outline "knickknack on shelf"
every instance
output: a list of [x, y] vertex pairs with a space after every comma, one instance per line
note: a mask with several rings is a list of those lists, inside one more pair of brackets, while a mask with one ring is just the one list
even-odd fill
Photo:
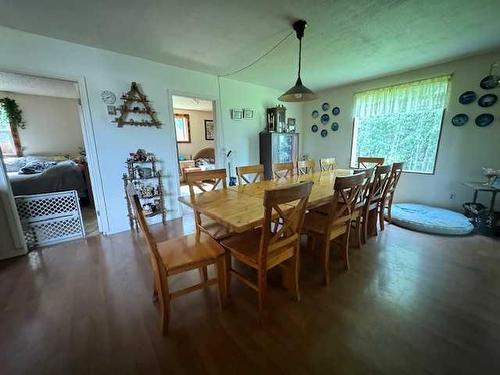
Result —
[[[152, 108], [146, 96], [140, 90], [136, 82], [132, 82], [130, 90], [125, 94], [121, 96], [121, 100], [123, 100], [123, 104], [116, 109], [122, 114], [113, 121], [113, 122], [117, 123], [118, 127], [123, 127], [123, 125], [127, 125], [149, 127], [155, 127], [160, 128], [162, 124], [156, 117], [156, 113]], [[136, 115], [135, 118], [129, 118], [130, 113]]]
[[166, 210], [164, 206], [164, 192], [162, 180], [162, 174], [158, 167], [159, 161], [153, 153], [147, 153], [144, 149], [140, 149], [135, 153], [131, 153], [126, 162], [127, 169], [127, 173], [122, 176], [123, 181], [127, 205], [130, 229], [138, 229], [138, 224], [132, 208], [132, 205], [126, 193], [127, 189], [127, 184], [132, 183], [138, 193], [145, 216], [149, 217], [161, 215], [164, 225], [166, 220]]

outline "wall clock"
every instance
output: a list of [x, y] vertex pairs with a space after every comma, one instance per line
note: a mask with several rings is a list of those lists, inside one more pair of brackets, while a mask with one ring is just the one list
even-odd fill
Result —
[[105, 90], [101, 92], [101, 98], [104, 103], [110, 105], [115, 103], [116, 101], [116, 96], [113, 92], [108, 90]]

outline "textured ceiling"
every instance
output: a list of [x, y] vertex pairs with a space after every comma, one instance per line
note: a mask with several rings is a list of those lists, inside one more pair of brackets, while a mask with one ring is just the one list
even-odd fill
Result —
[[172, 96], [173, 106], [174, 109], [193, 110], [211, 112], [213, 111], [213, 106], [211, 101], [195, 98], [179, 96]]
[[21, 74], [0, 72], [0, 91], [5, 91], [15, 93], [46, 96], [65, 98], [78, 98], [79, 96], [77, 87], [75, 83], [68, 81], [56, 79], [50, 79]]
[[[141, 57], [160, 62], [211, 73], [221, 74], [233, 71], [247, 64], [265, 52], [289, 32], [291, 22], [299, 18], [305, 18], [309, 24], [304, 40], [303, 83], [315, 90], [432, 64], [475, 53], [500, 46], [500, 0], [357, 0], [254, 0], [250, 1], [236, 0], [105, 0], [0, 0], [0, 24], [25, 31]], [[282, 89], [289, 88], [295, 81], [297, 54], [297, 40], [292, 37], [255, 66], [231, 78]]]

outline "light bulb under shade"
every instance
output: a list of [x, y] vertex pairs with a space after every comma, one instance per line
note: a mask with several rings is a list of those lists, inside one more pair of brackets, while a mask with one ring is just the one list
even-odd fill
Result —
[[300, 76], [297, 80], [295, 85], [279, 97], [278, 100], [285, 102], [302, 102], [311, 101], [317, 99], [318, 97], [314, 92], [303, 85]]

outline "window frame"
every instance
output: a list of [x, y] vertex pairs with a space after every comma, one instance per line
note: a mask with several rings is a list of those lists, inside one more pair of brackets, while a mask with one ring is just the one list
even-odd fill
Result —
[[[4, 153], [2, 150], [2, 155], [6, 157], [21, 157], [22, 155], [22, 146], [21, 146], [19, 134], [18, 127], [13, 127], [11, 122], [10, 121], [7, 116], [8, 125], [10, 129], [10, 137], [11, 137], [14, 149], [14, 153]], [[6, 112], [1, 103], [0, 106], [0, 110], [2, 110]], [[4, 132], [7, 133], [7, 131], [0, 131], [0, 132]]]
[[[179, 143], [184, 144], [191, 143], [190, 120], [189, 115], [189, 114], [174, 114], [174, 128], [176, 137], [176, 141], [179, 145]], [[177, 118], [181, 118], [184, 119], [185, 123], [187, 126], [187, 132], [188, 140], [179, 141], [178, 138], [177, 132], [177, 128], [175, 122]]]
[[[442, 111], [438, 138], [437, 142], [437, 146], [434, 160], [432, 172], [425, 172], [405, 170], [403, 166], [402, 173], [420, 175], [431, 176], [436, 174], [436, 170], [441, 140], [443, 130], [443, 126], [447, 108], [447, 106], [445, 106]], [[356, 124], [356, 118], [353, 114], [352, 122], [351, 141], [351, 148], [349, 164], [350, 168], [357, 168], [357, 160], [353, 160], [354, 153], [355, 139], [354, 134], [355, 136]], [[449, 86], [447, 95], [449, 99], [450, 88]], [[449, 100], [448, 100], [446, 104], [449, 105]]]

